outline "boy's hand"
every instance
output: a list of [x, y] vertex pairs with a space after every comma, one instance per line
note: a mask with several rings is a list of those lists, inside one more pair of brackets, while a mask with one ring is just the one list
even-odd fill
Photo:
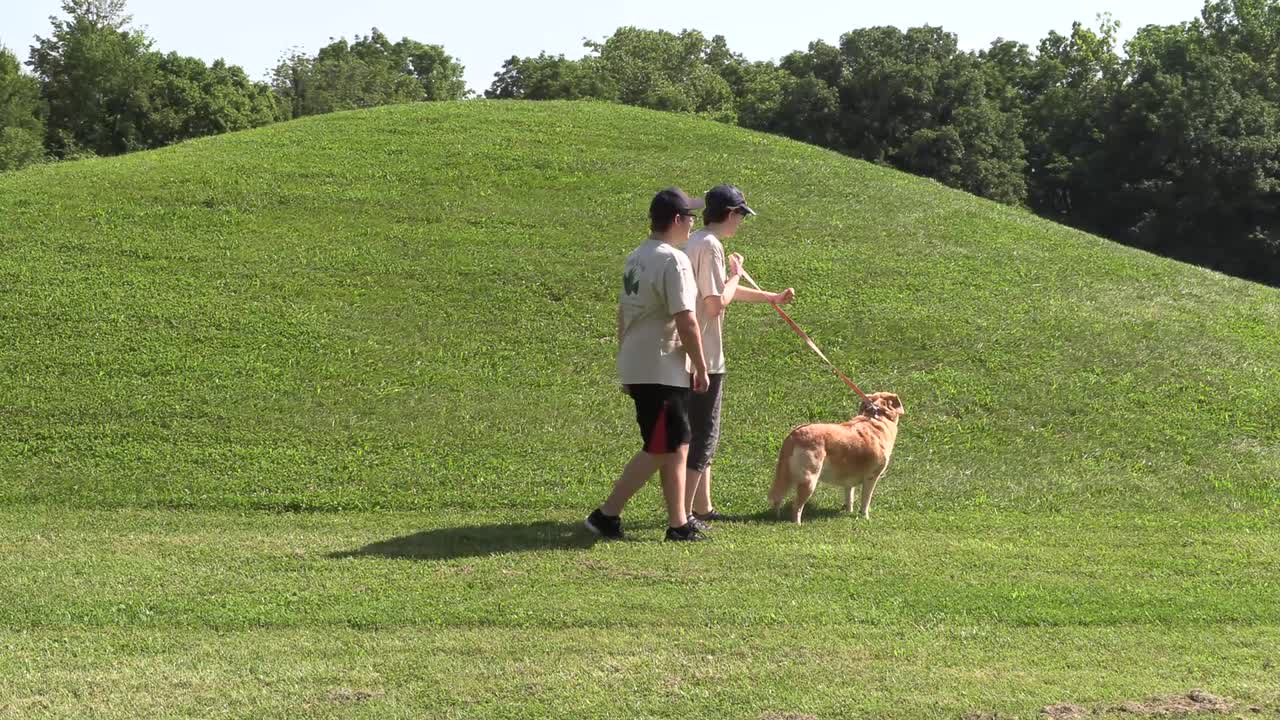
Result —
[[704, 393], [708, 391], [709, 387], [709, 377], [706, 370], [699, 370], [695, 369], [692, 378], [692, 390], [696, 393]]
[[742, 274], [743, 257], [735, 252], [730, 255], [728, 259], [730, 270], [730, 276]]
[[788, 288], [782, 292], [774, 294], [772, 302], [779, 305], [791, 303], [794, 298], [795, 294], [794, 288]]

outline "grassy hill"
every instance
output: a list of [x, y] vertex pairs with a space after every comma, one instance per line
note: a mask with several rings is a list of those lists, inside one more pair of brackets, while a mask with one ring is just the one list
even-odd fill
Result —
[[[8, 643], [0, 672], [0, 717], [252, 714], [259, 717], [614, 717], [621, 705], [636, 717], [954, 717], [990, 711], [1029, 717], [1050, 702], [1114, 703], [1201, 687], [1278, 708], [1280, 441], [1280, 292], [1125, 248], [935, 184], [794, 142], [695, 119], [608, 104], [475, 102], [394, 107], [323, 116], [132, 155], [0, 174], [0, 573], [0, 629]], [[908, 412], [869, 524], [835, 514], [838, 493], [819, 491], [813, 522], [795, 529], [761, 515], [779, 441], [796, 423], [847, 418], [856, 401], [765, 306], [733, 306], [726, 319], [729, 376], [716, 490], [718, 505], [743, 520], [717, 527], [714, 544], [685, 549], [662, 546], [656, 488], [637, 496], [627, 522], [641, 542], [591, 545], [577, 529], [638, 445], [631, 407], [614, 382], [613, 318], [622, 259], [645, 235], [651, 193], [673, 183], [697, 194], [724, 180], [740, 185], [759, 213], [729, 245], [765, 287], [798, 289], [792, 315], [863, 388], [899, 392]]]
[[[882, 506], [947, 509], [979, 503], [1038, 510], [1077, 507], [1272, 509], [1280, 499], [1280, 357], [1278, 292], [1143, 254], [939, 186], [797, 143], [692, 119], [603, 105], [470, 103], [393, 108], [321, 117], [126, 157], [54, 166], [0, 177], [4, 251], [0, 264], [0, 367], [6, 420], [0, 442], [1, 501], [144, 506], [295, 508], [580, 507], [589, 505], [635, 443], [626, 399], [613, 389], [612, 319], [620, 260], [646, 233], [646, 204], [654, 189], [674, 183], [696, 192], [726, 179], [741, 185], [761, 212], [732, 244], [766, 286], [798, 288], [795, 317], [861, 385], [900, 392], [909, 408], [898, 457]], [[742, 307], [727, 318], [731, 368], [723, 459], [726, 499], [737, 505], [759, 502], [780, 437], [798, 422], [848, 416], [853, 399], [765, 307]]]

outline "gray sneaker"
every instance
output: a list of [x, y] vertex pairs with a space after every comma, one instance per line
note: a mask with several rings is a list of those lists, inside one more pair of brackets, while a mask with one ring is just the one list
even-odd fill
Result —
[[688, 517], [688, 524], [692, 526], [698, 533], [706, 533], [711, 530], [711, 526], [691, 513]]
[[709, 523], [724, 520], [725, 516], [720, 513], [713, 507], [708, 513], [702, 513], [694, 512], [693, 517], [705, 523]]

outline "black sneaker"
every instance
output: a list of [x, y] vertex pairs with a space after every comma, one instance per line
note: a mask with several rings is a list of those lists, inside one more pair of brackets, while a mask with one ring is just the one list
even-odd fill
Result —
[[586, 528], [598, 536], [608, 539], [622, 539], [624, 535], [622, 529], [620, 517], [606, 515], [598, 508], [586, 518], [585, 523]]
[[709, 523], [724, 520], [725, 516], [718, 512], [716, 509], [713, 508], [706, 513], [693, 512], [692, 516], [696, 519], [704, 523]]
[[712, 528], [706, 523], [696, 517], [692, 514], [687, 516], [689, 524], [699, 533], [708, 533]]
[[708, 539], [696, 529], [692, 522], [687, 522], [682, 528], [668, 527], [666, 534], [666, 541], [702, 541]]

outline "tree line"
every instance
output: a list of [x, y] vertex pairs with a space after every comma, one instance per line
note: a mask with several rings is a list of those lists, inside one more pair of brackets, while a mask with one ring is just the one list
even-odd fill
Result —
[[464, 98], [463, 66], [437, 45], [428, 45], [405, 38], [394, 44], [376, 28], [366, 37], [331, 42], [313, 56], [295, 52], [282, 59], [268, 83], [251, 81], [242, 68], [217, 60], [209, 66], [201, 59], [153, 50], [153, 41], [132, 25], [124, 0], [63, 0], [64, 18], [54, 17], [49, 37], [37, 37], [26, 62], [33, 74], [25, 74], [14, 52], [0, 47], [0, 172], [41, 161], [116, 154], [163, 146], [191, 138], [256, 127], [301, 116], [387, 104]]
[[[1208, 0], [1198, 17], [1177, 25], [1142, 27], [1122, 49], [1117, 44], [1118, 23], [1103, 15], [1095, 28], [1076, 23], [1069, 34], [1050, 32], [1034, 47], [1002, 39], [979, 51], [960, 51], [956, 36], [937, 27], [856, 29], [843, 35], [835, 46], [819, 40], [776, 61], [751, 61], [728, 47], [724, 37], [623, 27], [602, 41], [588, 41], [582, 58], [545, 54], [507, 59], [484, 94], [486, 98], [597, 100], [688, 113], [801, 140], [919, 175], [1147, 250], [1280, 286], [1280, 0]], [[12, 53], [0, 52], [0, 170], [46, 159], [119, 153], [306, 115], [382, 104], [466, 98], [461, 65], [440, 47], [404, 39], [394, 44], [380, 32], [331, 43], [313, 56], [296, 53], [281, 60], [268, 83], [254, 83], [236, 66], [155, 52], [146, 36], [129, 28], [123, 0], [66, 0], [49, 38], [37, 38], [24, 75]]]

